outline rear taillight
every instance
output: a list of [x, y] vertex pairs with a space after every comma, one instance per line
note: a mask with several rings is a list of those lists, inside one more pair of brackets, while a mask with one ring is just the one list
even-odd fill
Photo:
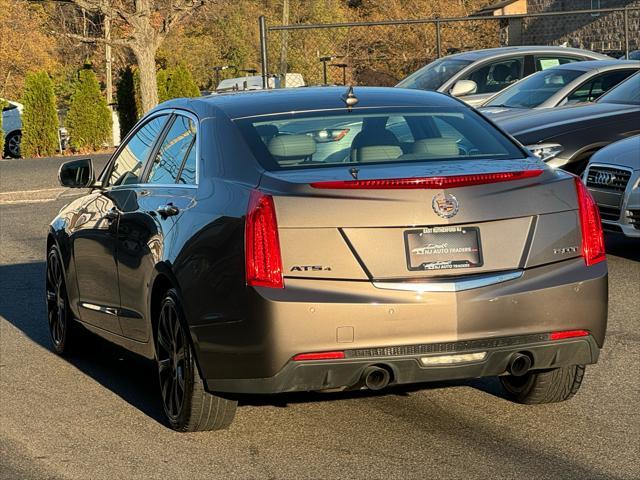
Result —
[[576, 177], [575, 182], [577, 193], [580, 220], [582, 237], [582, 255], [587, 266], [593, 265], [606, 259], [604, 242], [602, 225], [597, 205], [580, 178]]
[[276, 288], [283, 288], [282, 265], [275, 210], [272, 197], [257, 191], [252, 191], [249, 201], [245, 227], [245, 244], [246, 280], [248, 285]]
[[310, 183], [312, 187], [322, 189], [436, 189], [460, 187], [512, 181], [535, 177], [539, 176], [543, 170], [526, 170], [524, 171], [502, 172], [494, 173], [448, 176], [408, 178], [386, 179], [362, 180], [331, 181]]
[[549, 334], [549, 340], [558, 340], [588, 336], [590, 331], [580, 329], [580, 330], [557, 331]]
[[296, 361], [324, 360], [340, 359], [344, 359], [345, 355], [343, 351], [328, 351], [324, 352], [304, 353], [293, 356], [293, 360]]

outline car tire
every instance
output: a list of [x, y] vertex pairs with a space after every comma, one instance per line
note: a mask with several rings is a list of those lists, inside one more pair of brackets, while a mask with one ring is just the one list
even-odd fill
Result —
[[219, 430], [227, 428], [233, 421], [237, 405], [237, 401], [206, 392], [196, 364], [193, 351], [185, 326], [184, 317], [180, 304], [179, 297], [175, 289], [169, 289], [161, 301], [158, 311], [156, 337], [156, 359], [158, 370], [160, 393], [165, 415], [171, 428], [181, 432], [189, 432]]
[[569, 399], [575, 395], [581, 386], [585, 371], [585, 365], [575, 365], [542, 371], [532, 371], [522, 376], [509, 375], [500, 377], [501, 383], [508, 394], [514, 401], [524, 404], [540, 404], [561, 402]]
[[60, 355], [66, 355], [72, 352], [77, 346], [78, 326], [73, 319], [69, 306], [65, 277], [61, 253], [57, 246], [54, 245], [49, 248], [47, 255], [46, 272], [46, 286], [47, 316], [51, 341], [54, 352]]
[[20, 158], [20, 147], [22, 136], [21, 131], [15, 131], [8, 135], [5, 140], [5, 156], [15, 158]]

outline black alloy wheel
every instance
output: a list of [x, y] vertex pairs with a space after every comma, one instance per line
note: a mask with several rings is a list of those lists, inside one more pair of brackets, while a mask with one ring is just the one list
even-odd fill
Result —
[[561, 402], [570, 399], [578, 392], [584, 377], [585, 365], [572, 365], [547, 370], [531, 371], [522, 376], [506, 375], [499, 377], [502, 384], [509, 397], [518, 403], [529, 404], [540, 404]]
[[167, 296], [163, 302], [158, 323], [157, 346], [157, 356], [160, 386], [164, 408], [167, 415], [172, 422], [177, 421], [182, 410], [187, 392], [187, 383], [186, 378], [190, 373], [189, 348], [178, 315], [177, 306], [172, 296]]
[[175, 289], [169, 289], [165, 295], [159, 307], [156, 335], [156, 359], [158, 368], [160, 392], [165, 413], [170, 427], [176, 431], [189, 432], [226, 429], [234, 419], [237, 404], [236, 400], [208, 393], [198, 371], [187, 331], [184, 327], [185, 323], [178, 294]]
[[57, 246], [52, 246], [49, 251], [47, 256], [46, 279], [46, 292], [48, 323], [49, 329], [54, 351], [59, 354], [67, 353], [69, 349], [70, 345], [71, 322], [69, 316], [68, 301], [61, 256]]
[[22, 136], [21, 132], [15, 132], [7, 137], [5, 141], [5, 152], [9, 157], [16, 158], [20, 158], [21, 154], [21, 146]]

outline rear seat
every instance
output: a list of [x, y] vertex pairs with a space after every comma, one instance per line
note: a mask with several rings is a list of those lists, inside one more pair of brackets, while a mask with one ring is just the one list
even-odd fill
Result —
[[311, 158], [316, 151], [316, 142], [312, 137], [302, 134], [294, 134], [292, 135], [283, 135], [277, 136], [271, 139], [268, 144], [268, 149], [270, 153], [281, 166], [289, 166], [298, 164], [304, 161], [312, 160]]

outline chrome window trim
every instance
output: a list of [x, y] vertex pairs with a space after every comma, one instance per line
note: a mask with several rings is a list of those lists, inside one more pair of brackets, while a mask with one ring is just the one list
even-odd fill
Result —
[[[174, 186], [189, 187], [193, 187], [197, 188], [199, 184], [200, 176], [200, 124], [197, 116], [191, 112], [183, 109], [172, 108], [167, 110], [170, 114], [175, 116], [180, 115], [189, 118], [194, 122], [196, 129], [196, 140], [195, 144], [196, 152], [196, 169], [195, 182], [192, 184], [181, 184], [177, 182], [173, 184], [164, 184], [144, 183], [138, 184], [142, 186], [152, 186], [156, 187], [167, 186], [176, 187]], [[167, 134], [175, 121], [174, 117], [171, 124], [167, 130]], [[147, 174], [151, 173], [146, 171], [148, 165], [145, 165], [145, 171]], [[161, 140], [164, 141], [166, 137], [166, 133]], [[151, 157], [146, 161], [151, 162]]]
[[521, 270], [509, 272], [486, 274], [472, 278], [451, 280], [441, 278], [428, 281], [418, 282], [410, 282], [374, 281], [373, 284], [376, 288], [388, 290], [407, 291], [419, 293], [436, 292], [457, 292], [484, 287], [520, 278], [525, 273]]
[[[131, 130], [120, 143], [118, 147], [112, 155], [99, 178], [100, 182], [103, 184], [107, 181], [110, 176], [115, 159], [117, 158], [133, 136], [136, 135], [141, 128], [155, 118], [161, 116], [169, 116], [168, 120], [172, 119], [170, 110], [160, 110], [138, 121]], [[103, 188], [108, 189], [122, 187], [122, 185], [110, 186], [112, 185], [107, 185]], [[142, 184], [130, 184], [127, 186], [133, 186], [140, 185]], [[163, 127], [163, 129], [166, 127], [166, 123]], [[145, 166], [147, 160], [145, 158]], [[142, 171], [144, 172], [144, 166]]]
[[[169, 187], [173, 188], [177, 187], [186, 188], [198, 188], [201, 168], [200, 163], [200, 124], [197, 116], [191, 112], [183, 109], [172, 108], [157, 111], [145, 118], [144, 124], [141, 122], [128, 134], [114, 153], [108, 163], [108, 171], [111, 171], [112, 164], [117, 155], [122, 151], [132, 136], [136, 134], [142, 127], [154, 118], [164, 115], [169, 115], [168, 121], [173, 123], [176, 120], [171, 116], [176, 115], [186, 116], [195, 122], [196, 129], [196, 176], [194, 184], [182, 184], [178, 183], [168, 184], [140, 183], [113, 186], [107, 185], [104, 189], [114, 190], [128, 188], [151, 187]], [[146, 175], [148, 165], [152, 158], [147, 158], [142, 170]], [[157, 142], [154, 146], [154, 151], [157, 144]], [[166, 135], [162, 137], [163, 141]], [[166, 123], [163, 128], [167, 127]]]

